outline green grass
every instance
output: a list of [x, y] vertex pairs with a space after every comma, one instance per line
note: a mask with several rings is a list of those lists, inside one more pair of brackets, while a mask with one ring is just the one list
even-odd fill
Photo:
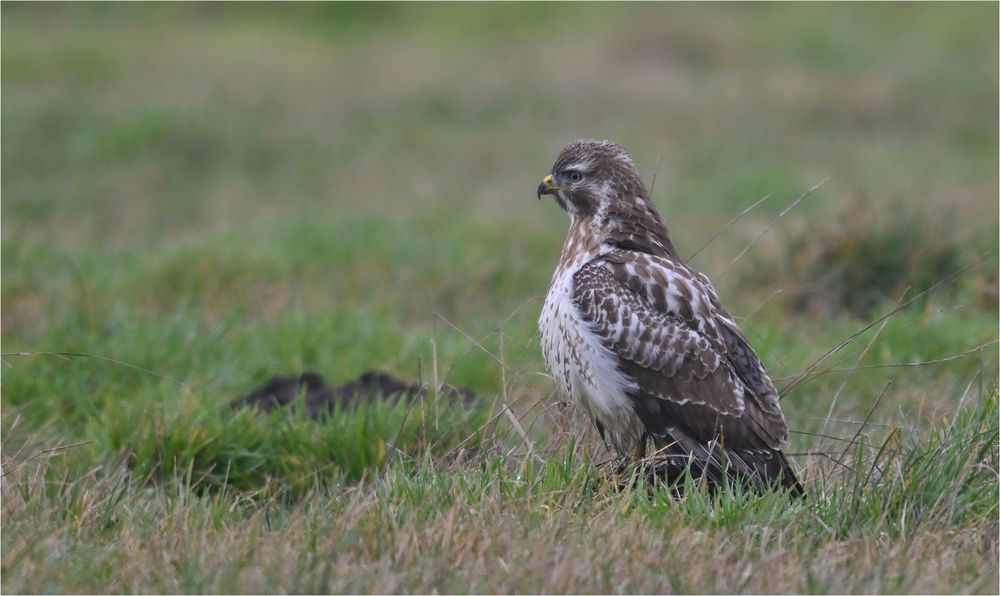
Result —
[[[194, 475], [179, 473], [174, 482], [147, 487], [133, 472], [119, 466], [56, 483], [45, 481], [44, 466], [26, 465], [18, 471], [5, 499], [5, 531], [10, 534], [4, 565], [18, 577], [8, 587], [14, 591], [185, 591], [331, 591], [564, 592], [586, 587], [592, 591], [720, 591], [911, 592], [915, 590], [989, 592], [995, 575], [984, 569], [995, 562], [997, 402], [994, 394], [980, 397], [964, 414], [926, 439], [914, 440], [895, 433], [871, 455], [860, 445], [851, 461], [856, 467], [813, 482], [810, 501], [793, 500], [776, 493], [761, 497], [729, 491], [712, 498], [701, 490], [676, 503], [667, 493], [640, 484], [620, 491], [602, 479], [602, 472], [571, 444], [556, 451], [543, 463], [495, 452], [467, 461], [396, 461], [360, 485], [317, 485], [296, 502], [284, 504], [278, 494], [246, 496], [230, 490], [205, 494]], [[50, 559], [53, 544], [62, 544], [59, 575], [17, 573], [19, 569]]]
[[[480, 5], [122, 6], [5, 4], [2, 9], [2, 281], [2, 590], [11, 592], [998, 592], [997, 324], [997, 9], [995, 5], [730, 6], [557, 4]], [[685, 256], [760, 196], [774, 194], [692, 260], [710, 276], [782, 388], [845, 339], [935, 282], [944, 286], [871, 328], [824, 361], [781, 402], [793, 431], [787, 448], [810, 496], [807, 501], [694, 489], [680, 502], [640, 480], [619, 488], [605, 449], [575, 412], [558, 404], [541, 360], [535, 321], [567, 227], [564, 213], [532, 193], [562, 144], [579, 136], [611, 137], [629, 146], [647, 182], [656, 174], [654, 198]], [[314, 370], [336, 383], [382, 368], [409, 380], [471, 386], [484, 406], [469, 413], [430, 398], [415, 406], [375, 404], [315, 422], [285, 411], [263, 416], [228, 409], [227, 402], [274, 375]], [[828, 183], [779, 222], [723, 277], [730, 262], [790, 201], [827, 176]], [[837, 300], [805, 301], [823, 291]]]

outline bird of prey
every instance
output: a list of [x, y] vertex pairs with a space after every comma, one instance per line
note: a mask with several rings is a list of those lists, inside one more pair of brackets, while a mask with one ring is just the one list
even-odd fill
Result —
[[567, 144], [537, 189], [537, 196], [551, 195], [572, 221], [539, 320], [543, 357], [563, 397], [583, 407], [607, 444], [625, 458], [644, 459], [650, 439], [655, 449], [649, 456], [672, 484], [686, 477], [705, 478], [711, 487], [736, 483], [759, 491], [779, 486], [801, 495], [803, 490], [780, 448], [788, 434], [777, 391], [749, 342], [720, 301], [708, 278], [686, 264], [678, 255], [627, 150], [611, 141], [584, 139]]

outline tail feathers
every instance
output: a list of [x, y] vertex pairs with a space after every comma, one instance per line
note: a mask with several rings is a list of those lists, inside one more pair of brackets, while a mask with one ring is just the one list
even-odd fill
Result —
[[783, 489], [797, 497], [805, 497], [805, 492], [781, 450], [760, 451], [756, 450], [730, 450], [717, 443], [705, 444], [694, 440], [682, 433], [672, 429], [671, 436], [653, 436], [656, 451], [653, 457], [658, 475], [670, 485], [680, 485], [688, 475], [696, 480], [703, 479], [714, 489], [728, 482], [763, 492], [777, 488]]

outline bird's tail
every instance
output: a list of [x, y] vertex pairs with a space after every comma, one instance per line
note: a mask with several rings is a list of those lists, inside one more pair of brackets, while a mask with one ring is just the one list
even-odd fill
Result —
[[731, 450], [716, 442], [704, 444], [676, 431], [672, 436], [653, 436], [656, 449], [653, 459], [657, 475], [672, 486], [680, 486], [688, 477], [698, 480], [702, 479], [713, 489], [729, 484], [760, 491], [782, 489], [797, 497], [805, 497], [805, 491], [781, 450]]

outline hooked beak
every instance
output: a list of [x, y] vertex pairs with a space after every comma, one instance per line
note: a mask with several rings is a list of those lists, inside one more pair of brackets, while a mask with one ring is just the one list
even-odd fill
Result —
[[554, 184], [553, 176], [551, 174], [546, 176], [537, 188], [537, 198], [540, 199], [543, 194], [556, 194], [556, 191], [561, 190], [562, 187]]

